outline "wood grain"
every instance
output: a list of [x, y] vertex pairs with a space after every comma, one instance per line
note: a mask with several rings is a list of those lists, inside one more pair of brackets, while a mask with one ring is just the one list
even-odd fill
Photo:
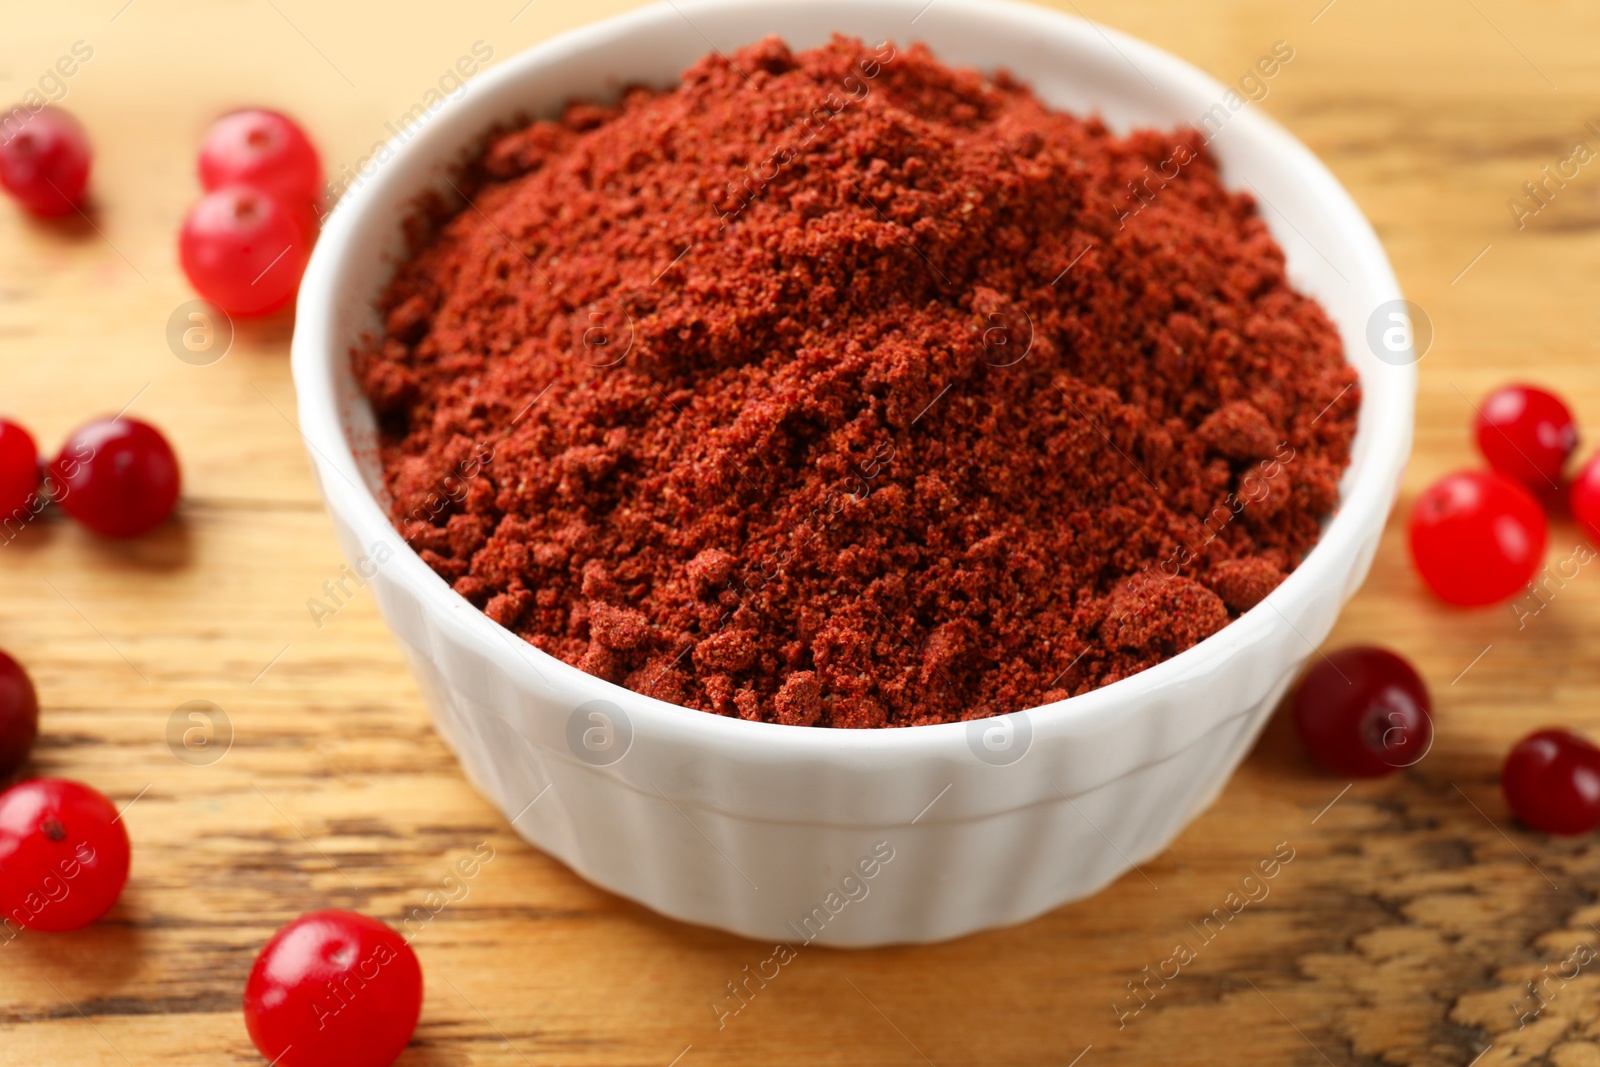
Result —
[[[316, 906], [353, 906], [399, 923], [480, 842], [495, 849], [465, 898], [413, 930], [430, 988], [408, 1065], [971, 1064], [1600, 1064], [1600, 961], [1560, 976], [1579, 944], [1600, 948], [1600, 857], [1593, 840], [1553, 841], [1514, 827], [1497, 792], [1498, 761], [1515, 737], [1546, 722], [1600, 730], [1600, 571], [1587, 567], [1522, 628], [1512, 611], [1448, 612], [1422, 595], [1393, 524], [1368, 585], [1346, 611], [1333, 643], [1370, 639], [1405, 651], [1434, 685], [1440, 734], [1431, 755], [1404, 776], [1350, 786], [1312, 770], [1280, 715], [1219, 801], [1162, 856], [1094, 898], [1025, 925], [934, 947], [848, 952], [808, 949], [721, 1031], [708, 1003], [770, 947], [664, 920], [590, 886], [519, 840], [467, 785], [436, 735], [369, 598], [359, 595], [319, 628], [304, 603], [341, 565], [292, 421], [287, 317], [243, 328], [225, 359], [201, 368], [176, 360], [164, 340], [168, 315], [190, 295], [175, 264], [174, 233], [194, 190], [192, 150], [210, 118], [236, 103], [270, 103], [307, 119], [334, 172], [355, 162], [477, 40], [499, 57], [628, 4], [472, 0], [424, 8], [282, 1], [99, 0], [8, 9], [0, 49], [0, 97], [18, 98], [79, 39], [95, 54], [68, 80], [66, 102], [92, 129], [99, 155], [89, 218], [46, 228], [0, 209], [0, 405], [53, 446], [75, 422], [125, 406], [171, 431], [188, 478], [179, 521], [135, 544], [107, 545], [49, 518], [0, 547], [0, 643], [30, 665], [46, 707], [36, 770], [93, 781], [124, 805], [136, 852], [131, 888], [107, 921], [72, 935], [25, 934], [0, 947], [0, 1064], [256, 1064], [237, 1003], [254, 952], [278, 923]], [[1281, 39], [1297, 52], [1260, 103], [1325, 158], [1375, 223], [1409, 294], [1430, 313], [1438, 338], [1422, 366], [1417, 449], [1401, 507], [1433, 476], [1468, 462], [1469, 399], [1512, 377], [1557, 383], [1590, 427], [1599, 427], [1600, 167], [1586, 168], [1520, 231], [1506, 203], [1600, 118], [1600, 10], [1575, 0], [1286, 3], [1059, 0], [1175, 52], [1231, 83]], [[212, 700], [229, 713], [236, 738], [220, 762], [191, 767], [168, 751], [167, 720], [188, 700]], [[1200, 924], [1279, 846], [1294, 850], [1269, 889], [1206, 941]], [[1177, 977], [1129, 992], [1183, 942], [1194, 952]], [[1566, 558], [1580, 535], [1567, 520], [1553, 527], [1551, 561]]]

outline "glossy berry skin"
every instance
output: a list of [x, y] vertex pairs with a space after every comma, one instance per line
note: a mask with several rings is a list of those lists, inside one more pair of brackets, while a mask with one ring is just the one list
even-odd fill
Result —
[[222, 116], [208, 131], [202, 143], [198, 164], [201, 187], [209, 192], [229, 185], [240, 184], [257, 187], [288, 203], [300, 201], [310, 204], [319, 198], [323, 172], [317, 152], [300, 126], [279, 112], [262, 109], [245, 109]]
[[1568, 499], [1571, 512], [1592, 542], [1600, 546], [1600, 453], [1596, 453], [1583, 467], [1570, 486]]
[[247, 317], [267, 314], [289, 304], [296, 292], [308, 258], [311, 239], [306, 229], [305, 211], [250, 185], [228, 185], [206, 195], [190, 213], [181, 231], [179, 245], [181, 265], [198, 294], [232, 316]]
[[0, 523], [9, 520], [19, 527], [33, 517], [32, 497], [39, 487], [40, 477], [36, 444], [30, 433], [18, 424], [0, 418]]
[[1318, 658], [1303, 680], [1295, 696], [1293, 710], [1295, 725], [1307, 751], [1322, 768], [1342, 777], [1379, 777], [1412, 765], [1425, 756], [1432, 743], [1431, 698], [1424, 682], [1406, 660], [1382, 648], [1355, 645]]
[[61, 779], [41, 778], [22, 782], [0, 794], [0, 913], [28, 928], [52, 932], [75, 930], [96, 921], [116, 903], [127, 881], [131, 851], [127, 834], [113, 804], [100, 793], [81, 783]]
[[1506, 759], [1502, 773], [1501, 787], [1514, 814], [1530, 828], [1553, 834], [1571, 835], [1585, 833], [1600, 825], [1600, 748], [1566, 731], [1548, 728], [1529, 735], [1512, 748]]
[[417, 958], [403, 938], [385, 923], [353, 912], [330, 910], [306, 914], [280, 929], [257, 956], [244, 993], [244, 1018], [252, 1041], [265, 1059], [282, 1067], [389, 1067], [409, 1043], [420, 1014], [423, 998], [423, 977]]
[[37, 735], [38, 703], [36, 691], [27, 673], [21, 665], [7, 653], [0, 651], [0, 782], [7, 780], [21, 768], [27, 760]]
[[1521, 485], [1494, 472], [1464, 471], [1446, 476], [1428, 488], [1417, 500], [1409, 520], [1410, 551], [1417, 570], [1433, 592], [1448, 603], [1463, 606], [1479, 606], [1503, 601], [1526, 585], [1540, 566], [1546, 546], [1547, 526], [1544, 512], [1534, 497]]
[[83, 200], [89, 177], [92, 153], [87, 135], [79, 122], [67, 112], [53, 107], [45, 107], [24, 120], [14, 133], [0, 133], [0, 185], [30, 213], [45, 218], [73, 214]]
[[1475, 425], [1476, 438], [1479, 449], [1493, 470], [1537, 492], [1543, 492], [1560, 486], [1565, 465], [1578, 443], [1577, 429], [1570, 411], [1562, 400], [1548, 391], [1533, 386], [1516, 384], [1503, 387], [1490, 394], [1479, 407]]
[[149, 424], [130, 418], [101, 419], [74, 430], [49, 468], [59, 506], [75, 519], [104, 537], [125, 538], [142, 534], [163, 522], [171, 513], [179, 497], [181, 478], [177, 457], [163, 435]]

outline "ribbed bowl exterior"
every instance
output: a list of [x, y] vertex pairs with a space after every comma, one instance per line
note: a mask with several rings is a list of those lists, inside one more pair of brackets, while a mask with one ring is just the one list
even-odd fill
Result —
[[448, 167], [489, 127], [519, 114], [542, 114], [569, 96], [606, 95], [621, 80], [666, 83], [712, 43], [725, 52], [773, 32], [804, 48], [838, 30], [871, 39], [924, 40], [948, 63], [1009, 68], [1055, 105], [1100, 112], [1113, 127], [1194, 121], [1228, 90], [1151, 46], [1055, 13], [991, 0], [939, 0], [919, 16], [920, 0], [718, 0], [651, 7], [557, 39], [502, 63], [424, 125], [332, 214], [302, 288], [293, 352], [303, 434], [344, 553], [368, 582], [444, 736], [472, 781], [526, 839], [595, 883], [671, 917], [775, 943], [850, 946], [933, 941], [1018, 922], [1095, 892], [1164, 848], [1218, 793], [1370, 567], [1409, 450], [1415, 373], [1407, 358], [1378, 357], [1367, 340], [1370, 319], [1400, 293], [1372, 230], [1334, 179], [1297, 141], [1247, 106], [1214, 143], [1229, 183], [1253, 185], [1299, 287], [1320, 299], [1340, 329], [1363, 386], [1360, 429], [1339, 512], [1306, 562], [1263, 603], [1212, 638], [1157, 667], [1087, 695], [992, 721], [897, 730], [835, 731], [729, 720], [639, 696], [550, 658], [491, 622], [436, 576], [394, 533], [373, 454], [373, 419], [350, 374], [349, 350], [379, 329], [371, 305], [401, 251], [400, 220], [420, 190], [441, 187]]

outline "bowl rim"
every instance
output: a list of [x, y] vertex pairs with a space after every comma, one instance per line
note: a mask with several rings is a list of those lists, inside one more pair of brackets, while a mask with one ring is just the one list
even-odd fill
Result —
[[[298, 396], [299, 427], [329, 506], [349, 521], [363, 545], [391, 537], [396, 555], [382, 565], [437, 621], [525, 686], [607, 700], [625, 710], [635, 737], [669, 738], [706, 748], [788, 760], [828, 759], [889, 751], [898, 756], [949, 754], [973, 722], [990, 722], [1006, 716], [935, 724], [857, 729], [794, 726], [729, 717], [670, 703], [587, 674], [522, 640], [461, 597], [407, 545], [361, 476], [334, 383], [339, 360], [347, 358], [348, 344], [333, 331], [344, 278], [356, 260], [351, 246], [373, 207], [391, 185], [420, 188], [413, 171], [399, 162], [454, 141], [447, 129], [474, 96], [516, 84], [559, 58], [646, 33], [660, 20], [684, 18], [698, 29], [703, 20], [764, 5], [758, 0], [665, 0], [565, 32], [508, 57], [474, 78], [471, 93], [449, 100], [419, 128], [388, 142], [389, 163], [346, 194], [329, 214], [301, 284], [292, 345], [293, 376]], [[1070, 736], [1107, 728], [1144, 694], [1182, 681], [1244, 647], [1263, 642], [1274, 625], [1289, 625], [1297, 604], [1326, 594], [1369, 527], [1385, 523], [1397, 478], [1409, 452], [1415, 364], [1385, 366], [1382, 375], [1361, 374], [1363, 409], [1355, 440], [1372, 435], [1344, 473], [1338, 506], [1304, 560], [1262, 602], [1199, 643], [1151, 667], [1076, 697], [1008, 713], [1029, 720], [1035, 744], [1047, 735]], [[1178, 57], [1136, 38], [1076, 16], [1009, 0], [937, 0], [941, 16], [1009, 21], [1022, 33], [1101, 39], [1162, 81], [1162, 89], [1220, 99], [1228, 88]], [[1401, 290], [1375, 233], [1347, 192], [1314, 154], [1257, 107], [1236, 112], [1230, 124], [1294, 168], [1338, 220], [1367, 286], [1399, 301]], [[910, 13], [928, 9], [922, 0], [804, 0], [810, 9], [872, 6]], [[344, 494], [335, 480], [347, 482], [355, 492]]]

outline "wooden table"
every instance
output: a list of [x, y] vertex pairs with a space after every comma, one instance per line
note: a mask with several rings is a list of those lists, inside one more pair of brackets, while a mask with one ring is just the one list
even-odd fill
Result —
[[[0, 98], [18, 98], [82, 40], [94, 54], [59, 85], [96, 140], [95, 203], [86, 220], [46, 228], [0, 208], [0, 406], [53, 447], [77, 421], [124, 408], [167, 429], [186, 463], [180, 519], [142, 541], [109, 545], [51, 518], [0, 547], [0, 643], [30, 667], [45, 706], [36, 771], [92, 781], [124, 806], [136, 857], [130, 888], [106, 921], [73, 935], [26, 934], [0, 947], [0, 1064], [259, 1064], [240, 1021], [239, 994], [255, 952], [276, 926], [307, 909], [342, 905], [397, 920], [439, 886], [455, 860], [487, 841], [495, 858], [414, 940], [429, 979], [423, 1020], [402, 1065], [1047, 1064], [1431, 1064], [1600, 1064], [1600, 961], [1560, 977], [1578, 945], [1600, 946], [1600, 852], [1591, 838], [1556, 842], [1514, 827], [1495, 784], [1508, 744], [1541, 723], [1600, 729], [1600, 570], [1585, 568], [1537, 613], [1447, 611], [1422, 594], [1394, 523], [1366, 588], [1348, 608], [1332, 643], [1377, 640], [1412, 656], [1434, 688], [1440, 734], [1431, 755], [1405, 775], [1349, 786], [1311, 768], [1281, 714], [1216, 805], [1159, 858], [1096, 897], [1026, 925], [933, 947], [809, 952], [720, 1032], [709, 1003], [765, 946], [668, 921], [590, 886], [519, 840], [460, 777], [369, 598], [360, 594], [319, 626], [306, 605], [342, 567], [294, 426], [287, 316], [242, 328], [225, 359], [203, 367], [177, 360], [166, 342], [169, 314], [191, 296], [175, 263], [175, 230], [195, 192], [192, 152], [209, 119], [231, 104], [274, 104], [306, 119], [336, 176], [480, 40], [500, 57], [628, 3], [476, 0], [426, 7], [426, 23], [386, 5], [92, 0], [6, 11]], [[1438, 336], [1422, 367], [1417, 450], [1402, 505], [1436, 474], [1469, 463], [1469, 403], [1503, 380], [1527, 376], [1559, 385], [1600, 439], [1599, 164], [1584, 168], [1520, 229], [1507, 201], [1586, 141], [1600, 148], [1600, 8], [1574, 0], [1546, 0], [1526, 10], [1504, 0], [1081, 3], [1081, 10], [1186, 57], [1233, 83], [1280, 39], [1296, 51], [1261, 103], [1326, 159], [1376, 224], [1410, 296], [1429, 312]], [[1133, 1000], [1127, 982], [1140, 982], [1282, 842], [1295, 858], [1177, 977]], [[222, 760], [198, 766], [175, 759], [166, 735], [176, 708], [196, 699], [225, 708], [236, 736]], [[1551, 561], [1568, 558], [1580, 535], [1566, 520], [1553, 526]], [[1525, 985], [1542, 980], [1543, 1010]]]

